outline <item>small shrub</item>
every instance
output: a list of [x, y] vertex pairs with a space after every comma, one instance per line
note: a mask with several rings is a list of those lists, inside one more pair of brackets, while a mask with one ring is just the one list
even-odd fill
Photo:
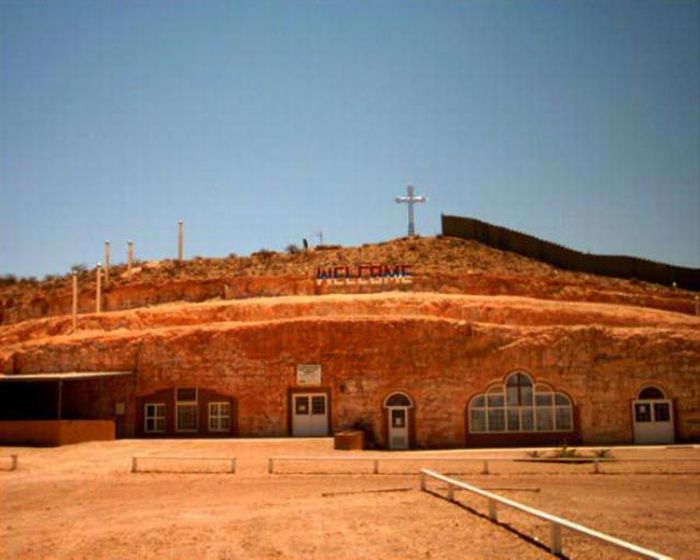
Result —
[[533, 450], [526, 452], [527, 456], [534, 459], [541, 458], [544, 456], [543, 452], [538, 450]]
[[560, 448], [554, 451], [553, 457], [558, 458], [572, 458], [577, 457], [578, 453], [576, 449], [568, 447], [565, 443]]
[[289, 254], [297, 254], [301, 252], [301, 249], [295, 244], [288, 244], [286, 248], [286, 252]]
[[266, 260], [270, 258], [276, 254], [276, 253], [277, 252], [266, 249], [263, 248], [258, 251], [251, 254], [252, 257], [257, 257]]
[[340, 245], [318, 245], [314, 248], [317, 250], [323, 251], [324, 250], [335, 250], [340, 249], [343, 247]]
[[12, 274], [5, 274], [7, 275], [0, 276], [0, 285], [12, 285], [16, 284], [18, 280], [16, 276]]
[[81, 274], [87, 271], [87, 266], [83, 263], [77, 263], [79, 264], [74, 264], [70, 267], [70, 271], [79, 274]]
[[598, 450], [593, 450], [593, 455], [597, 458], [603, 458], [607, 459], [613, 457], [612, 453], [610, 449], [596, 449]]

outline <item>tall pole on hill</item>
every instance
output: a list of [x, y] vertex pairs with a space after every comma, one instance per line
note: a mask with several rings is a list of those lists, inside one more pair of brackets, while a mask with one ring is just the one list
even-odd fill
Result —
[[178, 262], [181, 263], [183, 262], [184, 250], [184, 225], [183, 220], [179, 220], [178, 225]]
[[109, 284], [110, 268], [110, 242], [108, 239], [105, 243], [105, 265], [104, 269], [105, 277], [105, 284]]
[[74, 271], [72, 274], [72, 322], [73, 330], [77, 329], [77, 322], [78, 300], [78, 285], [77, 272]]
[[408, 207], [408, 236], [411, 237], [415, 236], [415, 228], [414, 205], [418, 203], [423, 203], [427, 202], [427, 198], [422, 196], [414, 196], [415, 190], [412, 185], [408, 185], [406, 189], [407, 193], [407, 196], [399, 196], [395, 197], [395, 203], [405, 203]]

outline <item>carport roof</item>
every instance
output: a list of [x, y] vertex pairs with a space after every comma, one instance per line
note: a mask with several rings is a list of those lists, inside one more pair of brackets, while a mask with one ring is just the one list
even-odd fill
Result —
[[0, 374], [0, 382], [32, 382], [51, 381], [74, 380], [79, 380], [112, 377], [125, 376], [134, 374], [134, 371], [104, 371], [100, 372], [57, 372], [45, 373], [23, 374]]

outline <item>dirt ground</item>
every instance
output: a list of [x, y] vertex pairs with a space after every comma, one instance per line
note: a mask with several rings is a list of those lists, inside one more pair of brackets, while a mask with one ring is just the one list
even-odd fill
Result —
[[[86, 443], [56, 448], [0, 448], [0, 470], [9, 468], [8, 454], [19, 454], [19, 469], [0, 472], [0, 554], [3, 559], [172, 559], [225, 560], [257, 558], [286, 559], [548, 559], [549, 526], [510, 509], [500, 508], [498, 525], [488, 520], [485, 499], [458, 491], [456, 504], [446, 500], [444, 486], [433, 481], [428, 488], [436, 494], [419, 491], [418, 469], [423, 466], [442, 472], [458, 472], [457, 477], [477, 486], [679, 559], [697, 558], [700, 551], [700, 451], [699, 447], [619, 448], [611, 450], [619, 462], [604, 465], [602, 474], [592, 474], [592, 465], [540, 464], [518, 461], [489, 461], [489, 475], [482, 474], [483, 458], [527, 459], [524, 450], [461, 450], [437, 452], [344, 452], [332, 450], [332, 439], [307, 440], [128, 440]], [[617, 549], [563, 531], [564, 554], [569, 558], [627, 558]], [[267, 473], [269, 457], [320, 457], [361, 457], [363, 461], [336, 461], [276, 460], [274, 474]], [[132, 456], [139, 456], [139, 470], [211, 470], [207, 473], [177, 472], [131, 472]], [[205, 461], [163, 459], [188, 456], [219, 458]], [[237, 459], [236, 474], [226, 474], [233, 456]], [[380, 474], [371, 474], [378, 457]], [[451, 461], [428, 460], [438, 455]], [[652, 462], [634, 462], [629, 459], [648, 459]]]

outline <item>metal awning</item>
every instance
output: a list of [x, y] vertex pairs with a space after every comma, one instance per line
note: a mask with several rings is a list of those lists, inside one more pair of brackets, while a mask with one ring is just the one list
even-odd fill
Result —
[[0, 374], [0, 382], [32, 382], [55, 381], [66, 381], [92, 379], [133, 375], [134, 371], [104, 371], [100, 372], [56, 372], [46, 373], [24, 374]]

